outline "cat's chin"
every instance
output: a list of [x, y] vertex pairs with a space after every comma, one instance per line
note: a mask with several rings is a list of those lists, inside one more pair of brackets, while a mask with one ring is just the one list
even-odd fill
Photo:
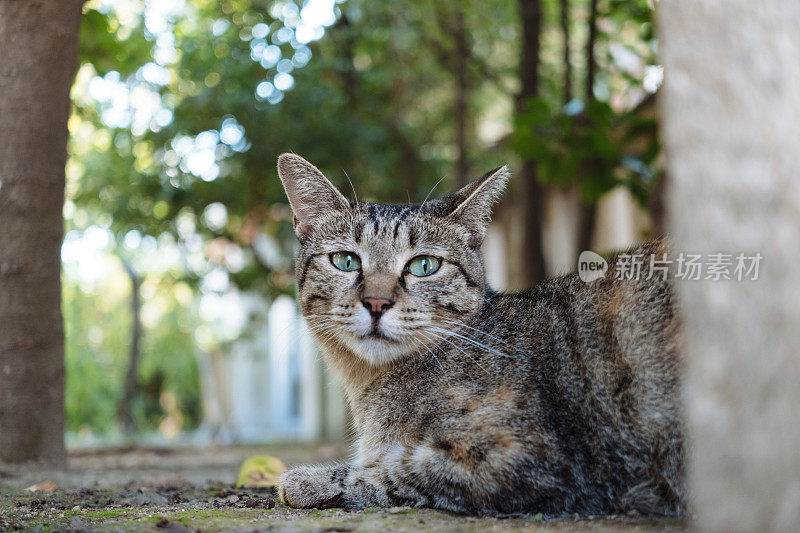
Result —
[[345, 346], [357, 356], [370, 364], [378, 366], [391, 362], [391, 361], [410, 354], [414, 351], [408, 344], [396, 339], [390, 338], [384, 335], [370, 335], [362, 336], [348, 335], [349, 338], [344, 340]]

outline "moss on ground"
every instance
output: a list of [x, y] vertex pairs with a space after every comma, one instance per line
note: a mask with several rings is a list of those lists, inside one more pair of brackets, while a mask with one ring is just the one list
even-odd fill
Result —
[[[267, 509], [269, 492], [220, 490], [201, 487], [154, 489], [103, 489], [59, 490], [52, 493], [30, 493], [18, 488], [0, 487], [0, 532], [70, 530], [154, 532], [167, 531], [201, 531], [205, 533], [219, 531], [345, 531], [362, 532], [378, 530], [451, 532], [504, 531], [534, 532], [539, 531], [680, 531], [686, 527], [681, 520], [617, 518], [543, 521], [540, 514], [525, 518], [501, 519], [458, 516], [436, 510], [401, 507], [389, 509], [374, 508], [351, 512], [340, 509], [316, 510], [297, 510], [278, 504], [272, 509]], [[259, 507], [245, 507], [245, 502], [251, 498]]]

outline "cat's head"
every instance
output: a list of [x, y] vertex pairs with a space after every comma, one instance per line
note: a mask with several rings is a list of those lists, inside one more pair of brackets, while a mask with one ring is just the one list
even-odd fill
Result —
[[296, 260], [296, 269], [299, 305], [313, 332], [322, 344], [342, 346], [371, 364], [381, 364], [406, 355], [420, 353], [445, 339], [481, 307], [485, 294], [484, 266], [479, 248], [486, 232], [492, 203], [503, 190], [509, 175], [506, 166], [494, 170], [456, 192], [420, 204], [391, 205], [348, 201], [312, 164], [295, 154], [282, 154], [278, 160], [278, 170], [294, 214], [294, 228], [301, 245]]

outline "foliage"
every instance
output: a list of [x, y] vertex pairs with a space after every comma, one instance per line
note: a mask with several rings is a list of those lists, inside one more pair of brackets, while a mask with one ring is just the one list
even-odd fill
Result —
[[128, 316], [117, 306], [109, 307], [108, 303], [120, 303], [107, 298], [96, 299], [84, 293], [77, 283], [66, 280], [63, 287], [65, 335], [68, 340], [66, 348], [66, 409], [68, 430], [77, 432], [84, 428], [108, 428], [108, 422], [116, 419], [116, 410], [122, 391], [128, 342], [127, 327]]
[[[544, 78], [540, 96], [530, 99], [515, 117], [511, 146], [520, 157], [536, 159], [539, 180], [544, 184], [557, 187], [578, 185], [584, 205], [594, 204], [603, 194], [620, 185], [627, 187], [636, 200], [644, 206], [658, 177], [660, 148], [658, 142], [653, 93], [658, 82], [644, 79], [649, 76], [657, 78], [660, 70], [655, 64], [655, 41], [652, 22], [652, 6], [644, 0], [634, 2], [610, 0], [599, 3], [594, 58], [598, 68], [593, 80], [586, 79], [586, 42], [574, 43], [582, 46], [566, 67], [558, 54], [546, 51], [542, 54]], [[554, 7], [551, 3], [543, 35], [544, 44], [556, 48], [562, 47], [564, 36], [556, 27]], [[565, 94], [563, 84], [564, 70], [568, 66], [574, 74], [573, 80], [593, 95], [587, 102], [586, 95]], [[577, 33], [588, 39], [588, 15], [580, 15], [570, 20], [569, 29], [573, 37]], [[576, 7], [572, 1], [573, 14]]]
[[627, 187], [635, 199], [642, 204], [646, 203], [650, 188], [656, 179], [659, 150], [655, 120], [642, 115], [637, 110], [615, 113], [607, 102], [590, 101], [586, 110], [576, 115], [566, 113], [560, 110], [554, 116], [544, 98], [534, 98], [529, 101], [525, 112], [518, 114], [515, 123], [515, 134], [512, 144], [520, 156], [537, 160], [540, 182], [561, 188], [577, 182], [584, 204], [593, 204], [605, 193], [619, 185]]
[[[346, 170], [363, 197], [383, 199], [422, 198], [452, 162], [452, 115], [449, 111], [449, 72], [430, 53], [430, 46], [448, 49], [444, 34], [431, 30], [431, 4], [412, 0], [405, 5], [352, 0], [341, 7], [344, 13], [319, 41], [305, 45], [292, 36], [291, 25], [301, 11], [299, 3], [232, 0], [224, 2], [193, 2], [171, 20], [172, 28], [157, 36], [149, 32], [145, 15], [133, 28], [119, 24], [120, 13], [89, 8], [82, 34], [83, 65], [78, 85], [90, 88], [101, 77], [114, 88], [126, 84], [133, 100], [134, 92], [159, 100], [166, 118], [133, 115], [129, 120], [113, 121], [113, 104], [76, 94], [72, 150], [74, 158], [70, 199], [89, 214], [83, 227], [111, 214], [110, 227], [120, 239], [131, 230], [155, 236], [170, 232], [180, 244], [196, 233], [205, 243], [218, 238], [234, 245], [245, 258], [240, 269], [212, 260], [188, 271], [190, 280], [197, 281], [215, 266], [225, 267], [233, 284], [272, 296], [293, 290], [288, 261], [272, 262], [258, 251], [258, 235], [269, 236], [284, 257], [291, 257], [292, 232], [285, 199], [273, 165], [279, 152], [299, 152], [314, 162], [347, 192]], [[161, 40], [174, 41], [175, 61], [158, 63]], [[227, 219], [215, 224], [204, 217], [210, 205], [223, 204]], [[480, 165], [478, 172], [498, 162], [496, 155]]]

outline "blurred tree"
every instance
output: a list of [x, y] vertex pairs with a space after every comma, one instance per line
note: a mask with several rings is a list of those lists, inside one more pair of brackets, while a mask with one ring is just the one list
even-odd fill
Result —
[[[586, 64], [586, 76], [584, 82], [584, 100], [587, 106], [592, 108], [595, 104], [594, 86], [597, 63], [595, 58], [597, 38], [597, 20], [598, 0], [589, 0], [588, 34], [585, 54]], [[595, 203], [581, 198], [581, 219], [579, 224], [578, 247], [580, 251], [592, 249], [591, 242], [596, 222], [596, 209]], [[582, 176], [589, 173], [601, 163], [597, 157], [590, 157], [583, 160], [579, 170]], [[568, 37], [565, 33], [565, 48]], [[564, 90], [566, 94], [567, 87], [565, 86]]]
[[142, 332], [141, 319], [141, 303], [140, 292], [142, 280], [131, 264], [123, 259], [122, 264], [131, 284], [130, 312], [132, 325], [131, 329], [130, 352], [123, 390], [123, 394], [119, 409], [119, 420], [125, 430], [130, 431], [134, 430], [134, 421], [131, 407], [136, 391], [138, 368], [141, 355], [140, 349]]
[[[81, 37], [81, 71], [75, 88], [68, 195], [68, 226], [78, 232], [94, 225], [111, 228], [121, 247], [128, 237], [169, 235], [184, 255], [185, 278], [196, 290], [223, 293], [233, 287], [270, 296], [293, 291], [291, 216], [273, 169], [278, 153], [295, 150], [315, 162], [347, 192], [346, 169], [362, 197], [391, 201], [422, 200], [429, 192], [444, 193], [449, 183], [431, 192], [443, 172], [457, 161], [462, 178], [467, 160], [484, 169], [500, 163], [501, 154], [467, 156], [465, 138], [476, 136], [449, 111], [458, 95], [442, 89], [451, 86], [453, 58], [464, 53], [463, 41], [457, 49], [449, 32], [450, 14], [419, 0], [402, 5], [354, 0], [332, 9], [323, 22], [312, 20], [328, 14], [304, 11], [311, 3], [275, 2], [265, 3], [242, 0], [217, 3], [191, 2], [176, 12], [160, 12], [156, 4], [138, 4], [138, 11], [121, 11], [112, 4], [89, 4]], [[486, 65], [501, 38], [481, 28], [486, 7], [464, 12], [465, 31], [479, 47], [463, 65], [465, 80], [474, 91], [496, 84], [506, 65]], [[208, 278], [223, 276], [225, 283], [209, 290]], [[481, 103], [474, 99], [465, 111], [475, 113]], [[490, 70], [496, 74], [482, 83], [479, 77]]]
[[[535, 153], [524, 153], [520, 175], [522, 179], [524, 214], [524, 245], [523, 268], [525, 285], [533, 286], [544, 280], [545, 275], [544, 256], [542, 244], [543, 189], [539, 181]], [[520, 88], [517, 107], [518, 113], [523, 114], [528, 112], [528, 106], [535, 102], [539, 92], [540, 42], [542, 27], [542, 5], [540, 0], [520, 0], [520, 12], [522, 43], [520, 58]]]
[[11, 0], [1, 0], [0, 5], [0, 46], [4, 56], [0, 72], [0, 130], [4, 132], [4, 141], [0, 145], [0, 460], [12, 462], [34, 460], [63, 463], [65, 459], [63, 436], [64, 421], [63, 404], [64, 378], [59, 249], [62, 237], [62, 212], [69, 104], [69, 90], [74, 74], [82, 0], [15, 2]]
[[564, 71], [563, 74], [563, 86], [562, 101], [565, 106], [570, 102], [573, 97], [572, 90], [572, 81], [573, 71], [571, 61], [571, 46], [570, 39], [571, 35], [570, 26], [570, 9], [569, 0], [559, 0], [559, 20], [561, 27], [563, 42], [563, 52], [562, 59]]
[[[75, 129], [82, 128], [101, 146], [85, 151], [87, 138], [75, 137], [76, 161], [72, 199], [79, 208], [95, 213], [82, 226], [96, 222], [102, 214], [113, 214], [110, 225], [120, 237], [132, 229], [155, 236], [168, 232], [185, 241], [176, 222], [188, 220], [205, 240], [222, 238], [246, 249], [246, 267], [229, 275], [238, 286], [259, 288], [269, 294], [291, 291], [291, 280], [279, 275], [255, 249], [254, 239], [264, 233], [290, 245], [288, 211], [267, 207], [286, 203], [272, 167], [277, 154], [288, 149], [304, 154], [343, 185], [343, 169], [347, 169], [363, 195], [391, 201], [422, 198], [450, 165], [464, 169], [471, 156], [482, 169], [503, 160], [496, 154], [469, 156], [452, 149], [465, 137], [475, 137], [450, 110], [452, 102], [466, 99], [441, 90], [452, 83], [452, 61], [464, 52], [464, 42], [454, 43], [449, 31], [450, 13], [436, 14], [428, 2], [408, 1], [405, 5], [352, 0], [342, 6], [336, 22], [328, 26], [324, 40], [299, 42], [304, 10], [292, 2], [254, 3], [243, 1], [189, 4], [159, 37], [148, 30], [146, 13], [137, 25], [121, 27], [114, 12], [88, 11], [82, 50], [86, 84], [123, 86], [162, 105], [161, 115], [137, 126], [135, 115], [114, 125], [113, 102], [77, 96]], [[485, 18], [476, 4], [463, 22], [481, 53], [468, 53], [464, 83], [478, 91], [478, 78], [501, 37], [474, 30]], [[223, 203], [228, 218], [218, 227], [210, 228], [204, 214], [210, 204]], [[161, 41], [168, 41], [176, 57], [162, 65], [154, 60]], [[469, 104], [466, 114], [479, 114], [480, 104]]]
[[[140, 44], [137, 32], [149, 33], [145, 21], [112, 43], [105, 37], [115, 25], [113, 13], [86, 12], [91, 22], [84, 33], [84, 71], [91, 83], [100, 84], [94, 73], [111, 86], [160, 98], [168, 121], [161, 126], [155, 119], [136, 128], [136, 116], [117, 127], [108, 122], [114, 103], [76, 98], [76, 131], [80, 124], [100, 146], [77, 157], [71, 200], [88, 213], [83, 228], [112, 213], [109, 223], [120, 239], [131, 229], [154, 236], [171, 232], [181, 244], [196, 233], [205, 241], [233, 244], [246, 257], [242, 269], [227, 269], [222, 255], [188, 273], [197, 282], [215, 266], [225, 268], [233, 284], [272, 295], [293, 290], [288, 262], [274, 266], [257, 249], [264, 236], [274, 239], [288, 258], [292, 242], [287, 210], [268, 207], [286, 203], [272, 166], [280, 151], [298, 151], [319, 165], [342, 186], [343, 168], [351, 174], [361, 194], [386, 200], [421, 199], [449, 163], [441, 154], [453, 140], [438, 138], [441, 122], [452, 122], [452, 114], [443, 112], [439, 87], [450, 76], [434, 61], [427, 60], [421, 40], [423, 9], [405, 11], [388, 4], [349, 2], [346, 15], [328, 29], [326, 38], [314, 43], [314, 60], [309, 62], [311, 48], [293, 38], [294, 31], [282, 18], [286, 10], [292, 19], [301, 11], [294, 3], [274, 3], [282, 9], [265, 12], [261, 4], [223, 2], [187, 6], [193, 17], [182, 14], [168, 34], [174, 41], [175, 61], [161, 66], [153, 62], [153, 51]], [[224, 207], [225, 219], [217, 224], [210, 222], [207, 209], [212, 205]], [[85, 150], [86, 139], [75, 136], [75, 151]], [[155, 72], [166, 80], [160, 85], [152, 81]], [[138, 48], [144, 52], [138, 58], [131, 52]]]
[[[109, 254], [100, 258], [104, 275], [95, 281], [74, 281], [73, 276], [74, 265], [68, 263], [64, 286], [64, 309], [67, 343], [66, 373], [68, 394], [66, 398], [67, 428], [73, 433], [116, 433], [116, 428], [125, 429], [125, 418], [119, 426], [115, 424], [121, 417], [120, 411], [125, 401], [125, 388], [129, 369], [131, 344], [130, 309], [131, 287], [123, 267], [115, 256]], [[141, 339], [139, 360], [135, 368], [136, 391], [130, 397], [130, 416], [134, 430], [147, 431], [157, 429], [169, 417], [160, 404], [165, 396], [176, 403], [182, 414], [181, 428], [194, 428], [200, 421], [200, 396], [194, 338], [200, 328], [192, 298], [192, 291], [188, 285], [176, 279], [173, 273], [168, 272], [158, 275], [152, 273], [142, 280], [141, 328], [148, 333]]]
[[[655, 41], [652, 22], [652, 10], [647, 1], [588, 0], [584, 2], [582, 15], [569, 16], [564, 13], [574, 13], [572, 2], [565, 0], [557, 7], [563, 54], [559, 62], [553, 61], [550, 55], [542, 65], [545, 81], [541, 90], [516, 116], [512, 145], [521, 158], [535, 158], [540, 182], [553, 187], [579, 187], [582, 217], [579, 226], [579, 249], [589, 249], [595, 223], [595, 204], [602, 195], [620, 185], [628, 188], [634, 199], [644, 206], [659, 180], [659, 147], [652, 95], [658, 87], [660, 70], [655, 64]], [[579, 71], [575, 70], [569, 46], [575, 24], [582, 22], [585, 44], [581, 58], [585, 66]], [[573, 72], [582, 75], [582, 99], [573, 98]], [[560, 84], [554, 75], [563, 72]]]
[[[283, 151], [298, 152], [317, 164], [346, 193], [351, 181], [361, 198], [398, 202], [420, 201], [518, 156], [524, 161], [517, 183], [524, 189], [525, 268], [529, 285], [544, 277], [541, 243], [542, 197], [547, 187], [579, 187], [587, 206], [610, 188], [622, 182], [641, 197], [649, 191], [643, 177], [652, 170], [657, 150], [642, 155], [652, 121], [636, 123], [624, 113], [641, 92], [642, 78], [620, 68], [618, 44], [645, 63], [650, 63], [653, 47], [647, 2], [637, 0], [634, 6], [614, 0], [503, 0], [450, 3], [403, 0], [399, 2], [255, 0], [163, 2], [136, 0], [126, 2], [89, 2], [81, 35], [81, 68], [74, 88], [66, 210], [68, 229], [79, 233], [95, 225], [110, 230], [146, 283], [159, 278], [142, 266], [136, 248], [149, 240], [179, 251], [181, 268], [172, 273], [197, 295], [221, 295], [231, 291], [251, 291], [269, 298], [293, 291], [291, 215], [274, 170], [274, 159]], [[590, 26], [596, 29], [591, 48], [587, 40]], [[148, 360], [147, 341], [142, 342], [142, 360]], [[137, 370], [139, 389], [146, 382]], [[71, 344], [68, 353], [83, 353]]]

